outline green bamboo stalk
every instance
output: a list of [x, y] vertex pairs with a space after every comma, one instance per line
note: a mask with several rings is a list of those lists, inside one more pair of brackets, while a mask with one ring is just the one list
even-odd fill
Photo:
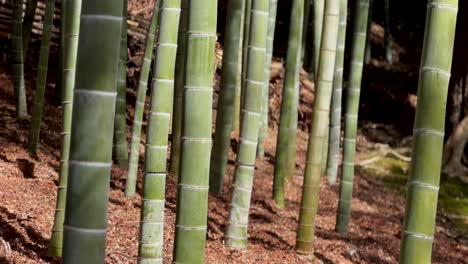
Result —
[[320, 177], [322, 158], [321, 153], [324, 149], [324, 145], [325, 136], [328, 130], [327, 121], [329, 117], [330, 103], [334, 71], [339, 23], [340, 0], [326, 0], [324, 11], [324, 25], [320, 51], [315, 101], [311, 124], [307, 153], [307, 158], [305, 170], [299, 220], [299, 226], [297, 231], [296, 246], [296, 251], [301, 254], [313, 256], [313, 248], [315, 225], [315, 220], [318, 204]]
[[136, 190], [137, 177], [140, 152], [140, 142], [144, 110], [146, 95], [148, 84], [148, 80], [152, 58], [156, 32], [158, 25], [159, 8], [158, 4], [154, 4], [153, 13], [146, 41], [146, 45], [144, 58], [141, 70], [140, 78], [137, 90], [137, 99], [135, 107], [135, 112], [133, 120], [133, 125], [130, 152], [128, 174], [125, 189], [125, 195], [129, 197], [133, 196]]
[[242, 118], [241, 113], [242, 115], [242, 109], [244, 101], [244, 91], [246, 71], [248, 58], [248, 53], [247, 55], [248, 50], [249, 36], [251, 24], [250, 20], [251, 20], [250, 16], [251, 10], [252, 0], [245, 0], [245, 7], [244, 18], [243, 33], [242, 42], [243, 40], [242, 49], [242, 62], [241, 81], [240, 79], [241, 85], [239, 88], [236, 88], [234, 111], [233, 130], [237, 136], [239, 134], [241, 129], [240, 124]]
[[324, 23], [324, 4], [325, 0], [314, 0], [312, 5], [313, 13], [313, 50], [312, 57], [308, 72], [309, 72], [309, 78], [314, 81], [318, 73], [319, 59], [323, 27]]
[[425, 33], [418, 87], [418, 101], [414, 129], [414, 140], [410, 170], [407, 188], [405, 219], [403, 224], [399, 263], [431, 263], [431, 256], [434, 233], [441, 168], [444, 135], [446, 103], [451, 70], [458, 6], [458, 0], [429, 0], [427, 9]]
[[235, 94], [240, 76], [242, 53], [242, 34], [243, 20], [245, 5], [245, 0], [229, 0], [227, 9], [223, 58], [218, 101], [218, 107], [216, 117], [216, 129], [214, 135], [213, 146], [210, 165], [210, 192], [214, 194], [219, 194], [222, 190], [228, 159], [228, 155], [230, 147], [230, 141], [233, 123], [234, 113]]
[[16, 113], [18, 118], [22, 119], [27, 117], [27, 112], [26, 91], [24, 77], [24, 63], [23, 50], [22, 27], [22, 16], [23, 8], [22, 1], [14, 1], [13, 8], [13, 21], [12, 28], [13, 32], [12, 43], [13, 65], [12, 65], [14, 76], [14, 82], [16, 102]]
[[253, 180], [257, 148], [258, 135], [260, 126], [262, 98], [265, 80], [265, 62], [267, 42], [269, 9], [269, 0], [252, 0], [250, 16], [250, 28], [248, 48], [247, 66], [245, 80], [245, 90], [244, 102], [241, 116], [242, 120], [240, 135], [240, 142], [236, 164], [235, 177], [234, 181], [226, 232], [225, 233], [226, 245], [231, 248], [237, 248], [241, 249], [247, 247], [247, 229], [251, 195], [253, 184]]
[[388, 0], [384, 0], [384, 37], [385, 53], [385, 57], [388, 64], [392, 64], [393, 61], [392, 56], [392, 38], [390, 30], [390, 1]]
[[360, 93], [366, 40], [368, 24], [367, 22], [370, 10], [370, 0], [358, 0], [356, 7], [356, 12], [354, 17], [351, 60], [350, 64], [350, 77], [349, 86], [347, 94], [347, 100], [345, 116], [344, 138], [342, 170], [340, 186], [340, 193], [337, 217], [336, 230], [340, 233], [346, 233], [348, 227], [350, 214], [353, 183], [356, 145], [357, 124], [358, 120], [359, 99]]
[[292, 177], [295, 172], [295, 167], [290, 166], [293, 162], [295, 165], [296, 149], [296, 138], [298, 111], [300, 71], [302, 67], [301, 62], [302, 57], [301, 53], [302, 49], [303, 18], [304, 14], [304, 0], [293, 0], [292, 4], [289, 29], [288, 49], [285, 66], [285, 74], [283, 88], [279, 129], [277, 140], [276, 156], [274, 170], [273, 196], [278, 207], [284, 208], [284, 181], [286, 177]]
[[[22, 28], [23, 40], [22, 40], [24, 59], [26, 58], [27, 53], [29, 45], [31, 38], [32, 28], [35, 15], [37, 7], [38, 0], [29, 0], [28, 3], [25, 13]], [[19, 1], [14, 1], [17, 2], [21, 2]]]
[[174, 249], [174, 263], [203, 263], [205, 254], [206, 231], [208, 202], [208, 192], [210, 157], [212, 142], [211, 138], [212, 124], [212, 102], [213, 80], [213, 68], [215, 60], [216, 27], [217, 19], [217, 0], [190, 0], [188, 8], [186, 63], [185, 71], [182, 127], [180, 175], [177, 196], [177, 207]]
[[328, 158], [326, 162], [327, 166], [325, 173], [330, 184], [335, 184], [337, 179], [339, 161], [340, 151], [341, 123], [342, 87], [343, 89], [343, 68], [346, 36], [347, 16], [347, 12], [348, 0], [340, 0], [340, 17], [338, 38], [336, 55], [335, 70], [333, 81], [333, 86], [331, 108], [328, 153]]
[[112, 141], [116, 95], [116, 85], [119, 47], [122, 19], [122, 0], [85, 0], [82, 4], [82, 8], [76, 70], [76, 76], [73, 105], [69, 167], [69, 174], [64, 227], [63, 252], [63, 263], [87, 263], [91, 264], [104, 263], [107, 227], [107, 212], [112, 152]]
[[64, 36], [64, 40], [62, 43], [64, 50], [64, 62], [61, 70], [63, 75], [62, 82], [62, 107], [63, 111], [61, 141], [59, 180], [54, 221], [51, 238], [49, 242], [47, 256], [62, 256], [63, 230], [63, 225], [64, 219], [68, 177], [68, 162], [70, 150], [70, 143], [72, 116], [73, 94], [75, 79], [75, 73], [77, 56], [79, 28], [80, 24], [81, 0], [62, 0], [62, 14], [63, 24], [62, 33]]
[[180, 0], [159, 0], [160, 9], [159, 22], [160, 28], [158, 34], [156, 50], [156, 57], [154, 62], [153, 79], [150, 108], [150, 116], [148, 122], [147, 142], [145, 156], [145, 173], [143, 183], [143, 199], [141, 211], [139, 255], [138, 263], [145, 264], [162, 263], [163, 251], [164, 206], [165, 198], [166, 165], [168, 144], [168, 137], [172, 111], [173, 107], [174, 79], [174, 74], [177, 49], [177, 42], [178, 32], [171, 29], [178, 28], [180, 12]]
[[183, 95], [183, 90], [185, 79], [185, 58], [187, 37], [186, 33], [188, 20], [188, 0], [181, 0], [181, 11], [178, 32], [178, 46], [176, 60], [175, 76], [174, 95], [173, 115], [172, 124], [171, 156], [170, 163], [170, 174], [176, 181], [179, 178], [181, 150], [182, 121]]
[[120, 41], [119, 68], [117, 84], [117, 95], [114, 132], [114, 151], [115, 159], [118, 165], [123, 168], [127, 168], [129, 163], [128, 156], [128, 148], [126, 124], [126, 88], [127, 66], [127, 11], [128, 1], [124, 0], [121, 40]]
[[373, 4], [373, 0], [369, 0], [369, 8], [367, 24], [367, 31], [368, 33], [366, 38], [365, 51], [365, 57], [364, 62], [367, 64], [369, 64], [372, 56], [372, 46], [371, 35], [370, 33], [372, 28], [372, 24]]
[[273, 48], [274, 35], [276, 23], [277, 7], [277, 0], [270, 0], [269, 5], [268, 31], [267, 40], [266, 60], [265, 65], [265, 84], [263, 96], [262, 115], [262, 121], [259, 134], [259, 143], [257, 146], [257, 156], [264, 156], [264, 140], [268, 137], [269, 119], [269, 92], [270, 82], [271, 68]]
[[47, 0], [46, 9], [44, 18], [40, 52], [38, 69], [35, 86], [36, 88], [32, 113], [31, 127], [29, 137], [28, 148], [30, 152], [36, 154], [38, 149], [40, 133], [40, 127], [44, 105], [44, 98], [47, 79], [48, 65], [49, 51], [50, 41], [53, 23], [53, 18], [55, 7], [55, 0]]

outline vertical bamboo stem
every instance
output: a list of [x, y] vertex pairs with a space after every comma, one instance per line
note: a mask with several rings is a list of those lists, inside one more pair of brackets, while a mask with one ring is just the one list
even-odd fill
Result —
[[313, 248], [315, 225], [315, 218], [317, 212], [322, 159], [321, 153], [325, 145], [324, 142], [327, 131], [327, 121], [329, 117], [330, 102], [332, 91], [337, 42], [340, 5], [340, 0], [326, 0], [325, 5], [323, 34], [321, 43], [317, 81], [316, 93], [307, 153], [307, 158], [305, 170], [298, 230], [296, 241], [296, 251], [301, 254], [312, 256], [313, 252]]
[[437, 208], [437, 204], [444, 139], [445, 115], [447, 95], [451, 70], [458, 6], [458, 0], [429, 0], [427, 10], [425, 32], [418, 86], [418, 101], [414, 129], [414, 141], [407, 190], [405, 217], [402, 229], [399, 263], [405, 264], [414, 263], [431, 263], [431, 257]]
[[23, 1], [13, 1], [13, 24], [12, 28], [13, 32], [12, 48], [13, 58], [13, 65], [12, 65], [14, 76], [14, 82], [16, 102], [16, 113], [19, 119], [27, 117], [27, 110], [26, 91], [24, 77], [24, 67], [23, 46], [22, 29], [22, 25]]
[[337, 216], [336, 230], [340, 233], [346, 233], [348, 227], [351, 208], [351, 203], [353, 186], [356, 145], [357, 128], [359, 104], [359, 100], [361, 85], [366, 40], [368, 25], [368, 19], [370, 10], [370, 0], [358, 0], [356, 7], [356, 13], [354, 18], [352, 47], [350, 71], [350, 77], [349, 86], [347, 94], [347, 100], [345, 117], [345, 121], [343, 155], [342, 170], [340, 186], [340, 192]]
[[245, 0], [229, 0], [227, 10], [227, 19], [225, 31], [225, 43], [224, 47], [219, 97], [218, 98], [218, 106], [216, 118], [216, 128], [214, 137], [210, 168], [210, 192], [214, 194], [218, 194], [222, 191], [223, 183], [227, 165], [234, 114], [235, 95], [240, 75], [242, 59], [242, 34], [243, 20], [245, 5]]
[[248, 48], [247, 65], [245, 80], [245, 90], [244, 102], [241, 116], [242, 120], [240, 135], [240, 142], [236, 164], [235, 177], [230, 205], [230, 210], [228, 218], [228, 225], [225, 233], [226, 245], [231, 248], [245, 248], [247, 245], [247, 228], [251, 194], [252, 190], [258, 139], [259, 127], [260, 129], [262, 97], [264, 86], [265, 76], [264, 72], [267, 37], [268, 30], [269, 0], [252, 0], [250, 16], [250, 27]]
[[300, 71], [302, 67], [301, 59], [303, 26], [304, 6], [304, 0], [294, 0], [292, 3], [287, 55], [285, 67], [285, 76], [283, 88], [279, 129], [277, 140], [276, 156], [274, 170], [273, 196], [279, 208], [284, 208], [284, 181], [286, 177], [291, 178], [295, 172], [296, 142], [297, 125], [298, 111]]
[[180, 175], [177, 196], [177, 208], [174, 250], [174, 263], [203, 263], [205, 254], [206, 233], [208, 202], [208, 191], [210, 158], [212, 143], [212, 109], [213, 71], [215, 59], [216, 26], [217, 20], [217, 0], [189, 0], [188, 13], [184, 90], [183, 105]]
[[128, 174], [125, 189], [125, 195], [129, 197], [133, 196], [136, 190], [136, 185], [137, 181], [140, 150], [141, 133], [146, 95], [148, 84], [148, 80], [154, 47], [155, 39], [158, 25], [159, 8], [157, 3], [154, 3], [153, 13], [146, 41], [145, 53], [139, 82], [137, 90], [137, 99], [135, 107], [135, 112], [133, 120], [133, 125], [130, 152]]
[[108, 191], [109, 193], [115, 102], [118, 59], [122, 20], [122, 0], [84, 0], [82, 6], [79, 41], [76, 68], [76, 75], [73, 104], [68, 186], [64, 227], [63, 254], [63, 263], [105, 263], [105, 254], [107, 223]]

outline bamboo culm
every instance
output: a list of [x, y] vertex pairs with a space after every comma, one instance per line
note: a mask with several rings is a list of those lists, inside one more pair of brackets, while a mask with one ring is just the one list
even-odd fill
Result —
[[340, 0], [340, 15], [338, 39], [336, 55], [335, 70], [333, 81], [332, 102], [331, 101], [330, 122], [329, 139], [328, 152], [328, 158], [326, 162], [326, 174], [329, 184], [335, 184], [337, 180], [340, 151], [341, 125], [341, 116], [343, 81], [343, 68], [346, 36], [347, 16], [347, 12], [348, 0]]
[[115, 104], [116, 100], [116, 87], [118, 59], [122, 20], [122, 0], [83, 0], [82, 5], [78, 50], [77, 56], [75, 85], [73, 103], [70, 153], [68, 186], [64, 226], [63, 253], [62, 263], [104, 263], [106, 254], [107, 212], [109, 195], [110, 177]]
[[392, 64], [393, 63], [392, 52], [392, 38], [390, 28], [390, 0], [384, 0], [384, 39], [385, 57], [388, 64]]
[[245, 0], [244, 21], [243, 29], [242, 46], [242, 63], [241, 80], [241, 84], [240, 89], [236, 90], [234, 107], [234, 111], [233, 130], [237, 136], [239, 135], [242, 116], [242, 109], [244, 101], [244, 92], [246, 73], [248, 57], [248, 48], [250, 33], [251, 21], [251, 17], [250, 13], [251, 13], [252, 0]]
[[141, 211], [139, 255], [138, 263], [145, 264], [162, 263], [163, 251], [164, 208], [165, 200], [166, 167], [168, 143], [168, 137], [173, 106], [174, 80], [174, 72], [177, 49], [177, 41], [178, 33], [172, 28], [178, 28], [180, 12], [180, 0], [162, 0], [157, 3], [160, 7], [159, 23], [160, 27], [158, 33], [156, 49], [156, 57], [154, 61], [150, 110], [150, 114], [148, 122], [147, 144], [145, 154], [145, 172], [143, 182], [143, 199]]
[[173, 108], [172, 127], [171, 153], [170, 164], [170, 175], [177, 181], [179, 177], [180, 166], [181, 148], [182, 122], [183, 92], [185, 73], [185, 58], [187, 37], [186, 35], [188, 19], [188, 0], [181, 0], [181, 11], [178, 32], [178, 47], [177, 51], [175, 73], [174, 96]]
[[327, 0], [313, 0], [312, 8], [313, 12], [313, 52], [311, 55], [312, 57], [308, 72], [309, 72], [309, 77], [311, 80], [315, 80], [318, 73], [318, 67], [320, 52], [322, 33], [324, 21], [324, 2]]
[[208, 196], [210, 156], [212, 144], [212, 111], [213, 71], [215, 60], [215, 49], [217, 17], [217, 0], [189, 0], [188, 5], [188, 14], [185, 70], [183, 104], [180, 171], [177, 195], [177, 201], [174, 250], [174, 263], [204, 263], [207, 225]]
[[14, 85], [16, 101], [16, 111], [17, 117], [21, 119], [27, 117], [27, 109], [26, 92], [24, 76], [24, 62], [23, 49], [22, 26], [22, 14], [23, 10], [22, 1], [14, 1], [13, 10], [13, 22], [12, 26], [13, 34], [12, 46], [13, 64], [12, 66], [14, 75]]
[[321, 153], [326, 145], [324, 142], [328, 129], [327, 121], [329, 117], [330, 102], [332, 91], [332, 85], [333, 81], [339, 23], [340, 0], [325, 0], [323, 37], [321, 43], [316, 91], [316, 95], [312, 117], [307, 153], [307, 157], [304, 178], [298, 228], [296, 242], [296, 251], [300, 254], [312, 256], [313, 252], [313, 248], [315, 225], [315, 219], [317, 211], [320, 186], [322, 159]]
[[230, 208], [225, 235], [225, 242], [228, 247], [241, 249], [247, 247], [247, 238], [248, 220], [251, 194], [253, 185], [258, 136], [261, 120], [262, 97], [264, 88], [265, 78], [264, 72], [268, 30], [269, 0], [252, 0], [250, 25], [251, 25], [249, 36], [246, 77], [245, 75], [244, 102], [241, 117], [240, 145], [238, 151]]
[[216, 118], [216, 129], [214, 135], [213, 146], [210, 167], [210, 192], [214, 194], [219, 194], [222, 190], [227, 165], [234, 114], [235, 95], [240, 75], [242, 59], [242, 34], [243, 20], [245, 5], [245, 0], [229, 0], [227, 10], [227, 22], [226, 22], [223, 58], [218, 101], [218, 106]]
[[59, 183], [57, 189], [57, 197], [53, 228], [51, 238], [48, 245], [47, 256], [62, 256], [63, 232], [63, 227], [68, 177], [68, 162], [70, 150], [70, 144], [73, 98], [73, 93], [75, 81], [75, 74], [77, 54], [81, 7], [81, 0], [62, 0], [62, 16], [64, 20], [62, 31], [65, 40], [62, 43], [64, 50], [64, 57], [62, 69], [62, 108], [63, 112], [62, 123], [60, 162], [59, 177]]
[[399, 263], [403, 264], [418, 263], [431, 263], [431, 257], [438, 200], [438, 195], [444, 139], [444, 134], [446, 111], [446, 105], [453, 53], [458, 7], [458, 0], [429, 0], [428, 4], [423, 49], [419, 76], [418, 97], [414, 129], [414, 140], [407, 189], [405, 216], [401, 234], [400, 254]]
[[354, 17], [351, 60], [350, 65], [350, 75], [349, 87], [347, 93], [347, 99], [345, 117], [343, 156], [342, 169], [340, 187], [340, 192], [337, 215], [336, 230], [340, 233], [346, 233], [348, 227], [350, 215], [353, 184], [356, 146], [357, 124], [358, 119], [359, 101], [364, 60], [367, 31], [368, 25], [367, 20], [369, 16], [370, 9], [369, 0], [358, 0], [356, 7], [356, 13]]
[[137, 98], [135, 108], [135, 112], [133, 120], [133, 125], [131, 141], [128, 174], [125, 189], [125, 195], [129, 197], [133, 196], [136, 191], [136, 187], [140, 152], [140, 145], [145, 102], [148, 85], [148, 80], [154, 48], [155, 38], [158, 25], [159, 8], [157, 3], [154, 3], [153, 13], [146, 41], [145, 53], [141, 70], [141, 73], [137, 89]]
[[302, 55], [301, 56], [302, 46], [303, 20], [304, 12], [304, 0], [294, 0], [292, 3], [287, 55], [285, 66], [285, 74], [283, 88], [279, 129], [277, 140], [276, 156], [274, 170], [273, 196], [278, 207], [284, 208], [284, 184], [285, 178], [292, 178], [295, 172], [296, 140], [298, 112], [299, 92], [299, 83]]
[[[26, 57], [31, 38], [31, 36], [36, 9], [37, 9], [38, 0], [29, 0], [28, 3], [25, 13], [22, 27], [23, 41], [22, 40], [24, 59]], [[17, 2], [21, 2], [19, 1], [14, 1]]]
[[124, 0], [124, 6], [122, 12], [123, 18], [120, 45], [119, 63], [117, 85], [117, 97], [115, 114], [114, 139], [114, 154], [116, 162], [121, 168], [127, 168], [129, 163], [128, 156], [128, 144], [127, 140], [126, 117], [126, 88], [127, 66], [127, 11], [128, 1]]
[[267, 137], [268, 139], [269, 119], [269, 96], [270, 80], [273, 49], [274, 35], [276, 23], [277, 7], [277, 0], [270, 0], [269, 5], [268, 31], [267, 38], [267, 44], [265, 68], [265, 84], [263, 96], [262, 113], [262, 118], [257, 148], [257, 156], [264, 156], [265, 148], [264, 143]]
[[369, 8], [367, 24], [367, 31], [368, 33], [366, 39], [364, 60], [365, 64], [369, 64], [372, 57], [372, 45], [371, 34], [372, 24], [373, 4], [373, 0], [369, 0]]
[[46, 9], [44, 19], [40, 51], [39, 62], [35, 86], [36, 88], [32, 113], [31, 127], [29, 137], [28, 148], [31, 153], [37, 153], [40, 138], [40, 127], [44, 105], [44, 98], [47, 79], [49, 51], [50, 42], [55, 4], [55, 0], [47, 0]]

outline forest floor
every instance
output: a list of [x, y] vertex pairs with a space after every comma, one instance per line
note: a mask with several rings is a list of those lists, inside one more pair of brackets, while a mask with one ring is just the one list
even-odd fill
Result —
[[[30, 121], [15, 118], [15, 102], [11, 74], [4, 63], [0, 68], [0, 187], [0, 263], [55, 263], [59, 261], [45, 256], [53, 221], [58, 176], [61, 122], [61, 110], [51, 98], [55, 97], [50, 85], [46, 95], [47, 100], [41, 132], [41, 146], [37, 156], [29, 155], [26, 148]], [[271, 125], [266, 143], [266, 155], [257, 161], [250, 214], [248, 249], [240, 251], [223, 247], [223, 233], [228, 213], [229, 192], [232, 180], [235, 154], [231, 151], [226, 184], [220, 197], [209, 196], [208, 228], [206, 254], [206, 263], [309, 263], [310, 261], [295, 253], [294, 249], [307, 144], [307, 123], [299, 121], [296, 175], [286, 184], [286, 209], [277, 208], [271, 197], [272, 189], [273, 169], [281, 86], [281, 63], [273, 64], [273, 78], [270, 88]], [[357, 168], [350, 226], [348, 236], [340, 236], [334, 231], [339, 185], [330, 186], [323, 177], [320, 190], [320, 200], [316, 225], [315, 257], [312, 263], [397, 263], [399, 251], [400, 231], [404, 213], [404, 186], [408, 162], [384, 157], [379, 161]], [[126, 198], [123, 192], [127, 170], [113, 166], [108, 218], [107, 263], [136, 263], [141, 196]], [[461, 213], [444, 213], [443, 206], [438, 215], [433, 256], [433, 263], [468, 263], [468, 233], [457, 224], [457, 219], [466, 220]], [[166, 217], [164, 261], [170, 264], [172, 252], [176, 206], [176, 183], [168, 177], [165, 213]], [[313, 94], [313, 85], [303, 78], [301, 88], [300, 121], [310, 117]], [[370, 134], [362, 129], [358, 139], [358, 161], [379, 155], [374, 145], [365, 134]], [[449, 193], [453, 201], [468, 202], [467, 185], [456, 181], [462, 193]], [[25, 166], [31, 162], [35, 165], [34, 174], [23, 173]], [[135, 102], [135, 92], [131, 89], [127, 89], [128, 102]], [[127, 120], [131, 125], [132, 109], [129, 105]], [[32, 104], [33, 92], [30, 88], [28, 104]], [[141, 194], [141, 178], [137, 189]], [[11, 250], [6, 249], [8, 244]]]
[[[286, 208], [278, 209], [272, 199], [273, 170], [283, 74], [281, 63], [277, 61], [272, 68], [272, 79], [270, 85], [270, 121], [269, 136], [266, 141], [266, 156], [257, 159], [250, 214], [248, 245], [246, 250], [231, 250], [223, 246], [223, 232], [226, 226], [230, 188], [234, 169], [235, 154], [231, 150], [226, 183], [220, 197], [209, 196], [208, 230], [206, 252], [206, 263], [397, 263], [405, 205], [405, 186], [409, 162], [382, 154], [382, 143], [397, 148], [408, 148], [412, 138], [405, 137], [392, 126], [361, 120], [358, 141], [357, 165], [349, 233], [345, 236], [340, 236], [334, 231], [339, 189], [339, 185], [329, 185], [324, 177], [321, 183], [313, 261], [309, 260], [295, 253], [294, 248], [299, 211], [308, 134], [313, 102], [313, 84], [302, 75], [300, 99], [296, 173], [292, 179], [286, 183]], [[30, 120], [17, 120], [15, 113], [15, 100], [11, 74], [8, 64], [0, 62], [0, 263], [59, 263], [59, 261], [45, 256], [53, 222], [59, 166], [61, 115], [58, 97], [53, 84], [47, 87], [46, 100], [41, 131], [41, 146], [37, 156], [29, 155], [27, 148]], [[442, 176], [433, 254], [433, 263], [468, 263], [468, 185], [458, 180]], [[113, 166], [108, 213], [107, 263], [136, 263], [141, 199], [139, 194], [131, 198], [124, 197], [126, 170]], [[372, 66], [366, 68], [363, 83], [363, 116], [372, 118], [376, 116], [375, 107], [387, 112], [388, 116], [410, 124], [414, 110], [411, 106], [412, 97], [405, 98], [407, 92], [397, 96], [382, 97], [376, 94], [398, 93], [395, 87], [408, 87], [415, 91], [414, 79], [417, 75], [417, 66], [412, 68], [388, 69], [374, 60]], [[164, 263], [171, 263], [174, 232], [176, 197], [176, 184], [172, 178], [168, 178], [166, 187]], [[138, 79], [138, 67], [132, 67], [129, 71], [127, 130], [130, 138], [135, 92], [132, 88]], [[130, 1], [130, 15], [150, 16], [150, 0], [140, 1]], [[28, 106], [31, 107], [34, 90], [30, 88], [34, 84], [36, 63], [28, 63], [27, 68]], [[138, 65], [142, 55], [140, 42], [130, 48], [129, 65]], [[57, 72], [56, 47], [52, 47], [52, 56], [49, 72]], [[23, 173], [28, 164], [34, 164], [34, 173]], [[382, 38], [382, 32], [373, 29], [374, 38]], [[412, 60], [419, 62], [418, 54], [408, 53]], [[411, 74], [413, 78], [406, 83], [403, 77]], [[36, 49], [31, 56], [37, 58], [38, 45], [33, 45]], [[141, 168], [138, 191], [141, 194]], [[395, 90], [388, 92], [388, 86]]]

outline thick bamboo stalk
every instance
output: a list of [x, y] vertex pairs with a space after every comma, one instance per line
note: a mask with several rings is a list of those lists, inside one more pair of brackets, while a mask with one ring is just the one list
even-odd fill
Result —
[[63, 263], [104, 263], [107, 227], [107, 212], [112, 152], [112, 145], [116, 91], [117, 70], [122, 19], [122, 0], [84, 0], [82, 4], [74, 96], [73, 104], [68, 187], [64, 227]]
[[304, 0], [294, 0], [292, 3], [289, 30], [288, 48], [285, 67], [285, 76], [283, 88], [279, 129], [277, 140], [276, 156], [274, 170], [273, 196], [278, 207], [284, 208], [284, 181], [286, 177], [292, 178], [295, 172], [295, 166], [290, 165], [295, 164], [296, 150], [296, 139], [298, 111], [300, 71], [302, 67], [301, 59], [303, 26], [304, 6]]
[[48, 0], [44, 22], [44, 30], [42, 35], [38, 68], [35, 86], [36, 88], [32, 113], [31, 129], [30, 130], [28, 146], [29, 151], [33, 153], [37, 153], [39, 143], [40, 131], [40, 127], [44, 105], [44, 98], [47, 79], [48, 66], [49, 50], [52, 24], [53, 16], [55, 5], [55, 0]]
[[368, 33], [366, 37], [365, 51], [364, 60], [365, 64], [369, 64], [372, 56], [372, 47], [371, 34], [372, 24], [373, 4], [373, 0], [369, 0], [369, 8], [367, 24], [367, 31]]
[[325, 0], [323, 38], [321, 43], [317, 81], [316, 92], [307, 152], [307, 158], [304, 177], [302, 196], [299, 219], [299, 224], [296, 241], [296, 251], [301, 254], [312, 256], [313, 252], [313, 248], [315, 225], [315, 218], [317, 212], [321, 171], [322, 158], [321, 153], [324, 149], [324, 145], [325, 136], [328, 130], [327, 121], [329, 117], [330, 102], [332, 91], [332, 85], [333, 81], [339, 23], [340, 0]]
[[[23, 38], [23, 53], [26, 57], [29, 45], [31, 38], [31, 34], [36, 11], [38, 4], [38, 0], [29, 0], [28, 2], [27, 9], [26, 7], [24, 18], [22, 30]], [[19, 2], [21, 1], [15, 0], [15, 2]]]
[[311, 80], [315, 80], [318, 73], [319, 60], [321, 43], [322, 33], [324, 21], [324, 4], [325, 0], [314, 0], [312, 5], [313, 13], [313, 50], [311, 62], [309, 66], [309, 77]]
[[141, 134], [146, 95], [148, 84], [148, 80], [154, 47], [156, 31], [157, 31], [158, 24], [159, 9], [158, 4], [155, 3], [151, 20], [151, 25], [147, 35], [145, 53], [138, 86], [137, 89], [137, 98], [135, 108], [135, 112], [133, 120], [133, 125], [131, 141], [128, 174], [125, 189], [125, 195], [129, 197], [133, 196], [136, 190], [136, 186], [138, 173], [138, 167], [139, 163]]
[[346, 37], [346, 33], [348, 9], [347, 10], [348, 0], [340, 0], [340, 15], [339, 28], [334, 76], [330, 117], [329, 143], [328, 148], [328, 157], [326, 162], [327, 166], [325, 173], [330, 184], [335, 184], [337, 179], [340, 151], [341, 125], [342, 89], [343, 89], [343, 73], [344, 57]]
[[14, 1], [13, 12], [13, 24], [12, 28], [13, 32], [12, 50], [13, 58], [13, 65], [12, 65], [14, 76], [14, 82], [16, 102], [16, 113], [19, 118], [26, 118], [27, 114], [27, 110], [26, 91], [24, 77], [24, 63], [23, 50], [22, 27], [22, 16], [23, 10], [22, 1]]
[[185, 79], [185, 58], [187, 37], [186, 30], [187, 32], [188, 14], [188, 0], [181, 0], [181, 8], [180, 21], [178, 31], [178, 45], [176, 61], [175, 75], [174, 98], [173, 108], [172, 131], [171, 149], [170, 170], [170, 175], [176, 180], [178, 180], [180, 168], [181, 150], [182, 121], [183, 97], [183, 90]]
[[241, 86], [239, 81], [242, 60], [242, 34], [243, 20], [245, 5], [245, 0], [229, 0], [227, 8], [227, 19], [225, 29], [224, 51], [223, 56], [219, 95], [218, 100], [218, 107], [216, 117], [216, 128], [214, 136], [210, 167], [210, 192], [214, 194], [219, 194], [222, 190], [227, 165], [234, 114], [235, 92], [236, 94], [237, 85]]
[[349, 222], [353, 184], [357, 128], [359, 104], [359, 100], [364, 60], [367, 31], [368, 25], [367, 21], [371, 10], [369, 4], [371, 0], [358, 0], [356, 5], [353, 28], [352, 46], [349, 87], [347, 93], [345, 119], [343, 155], [342, 169], [340, 187], [340, 195], [338, 207], [336, 229], [339, 233], [343, 233], [347, 232]]
[[242, 120], [240, 135], [240, 142], [236, 164], [235, 176], [225, 237], [226, 245], [231, 248], [245, 248], [247, 245], [248, 214], [250, 206], [250, 201], [253, 184], [258, 136], [261, 119], [262, 94], [264, 89], [265, 77], [264, 71], [268, 29], [269, 0], [252, 0], [250, 16], [250, 31], [249, 35], [247, 65], [245, 80], [245, 90], [244, 102], [241, 116]]
[[62, 121], [61, 146], [60, 159], [59, 180], [55, 214], [51, 238], [49, 242], [47, 256], [62, 256], [63, 232], [63, 225], [64, 219], [68, 177], [68, 162], [70, 150], [71, 125], [72, 121], [73, 89], [74, 91], [76, 62], [77, 58], [78, 38], [80, 22], [81, 4], [82, 0], [62, 0], [64, 25], [63, 30], [64, 40], [63, 44], [64, 52], [63, 65], [61, 69], [63, 77], [62, 80], [62, 104], [63, 114]]
[[399, 263], [431, 263], [431, 256], [434, 233], [441, 168], [444, 139], [445, 116], [446, 104], [452, 61], [458, 6], [458, 0], [430, 0], [428, 3], [425, 32], [418, 86], [418, 101], [414, 129], [414, 139], [411, 163], [407, 189], [405, 217], [402, 229]]
[[390, 30], [390, 1], [388, 0], [384, 0], [384, 39], [385, 57], [388, 64], [392, 64], [393, 60], [392, 55], [392, 38]]
[[174, 250], [174, 263], [204, 263], [208, 202], [208, 191], [210, 158], [212, 142], [211, 138], [212, 124], [212, 110], [213, 72], [215, 60], [216, 27], [217, 19], [217, 0], [190, 0], [188, 8], [186, 63], [184, 86], [181, 151], [180, 173], [177, 196], [177, 208]]
[[174, 79], [174, 74], [177, 49], [177, 42], [178, 32], [171, 29], [178, 28], [180, 12], [180, 0], [162, 0], [157, 3], [160, 7], [159, 23], [160, 27], [158, 33], [152, 83], [152, 88], [150, 108], [150, 113], [148, 124], [147, 142], [145, 156], [145, 173], [143, 183], [143, 199], [141, 211], [139, 254], [139, 264], [145, 264], [162, 263], [163, 251], [164, 208], [165, 200], [166, 165], [168, 144], [168, 137], [172, 111], [173, 107]]
[[277, 0], [270, 0], [269, 5], [268, 31], [267, 40], [267, 44], [265, 68], [265, 83], [263, 95], [262, 114], [262, 121], [259, 134], [259, 143], [257, 147], [257, 156], [264, 156], [265, 149], [264, 148], [264, 140], [268, 137], [269, 119], [269, 99], [270, 77], [271, 65], [272, 61], [273, 49], [274, 35], [276, 23], [277, 7]]
[[114, 153], [115, 159], [118, 165], [123, 168], [128, 168], [128, 144], [127, 140], [126, 117], [126, 88], [127, 66], [127, 11], [128, 1], [124, 0], [122, 28], [120, 44], [119, 64], [117, 86], [117, 97], [115, 114], [114, 139]]

